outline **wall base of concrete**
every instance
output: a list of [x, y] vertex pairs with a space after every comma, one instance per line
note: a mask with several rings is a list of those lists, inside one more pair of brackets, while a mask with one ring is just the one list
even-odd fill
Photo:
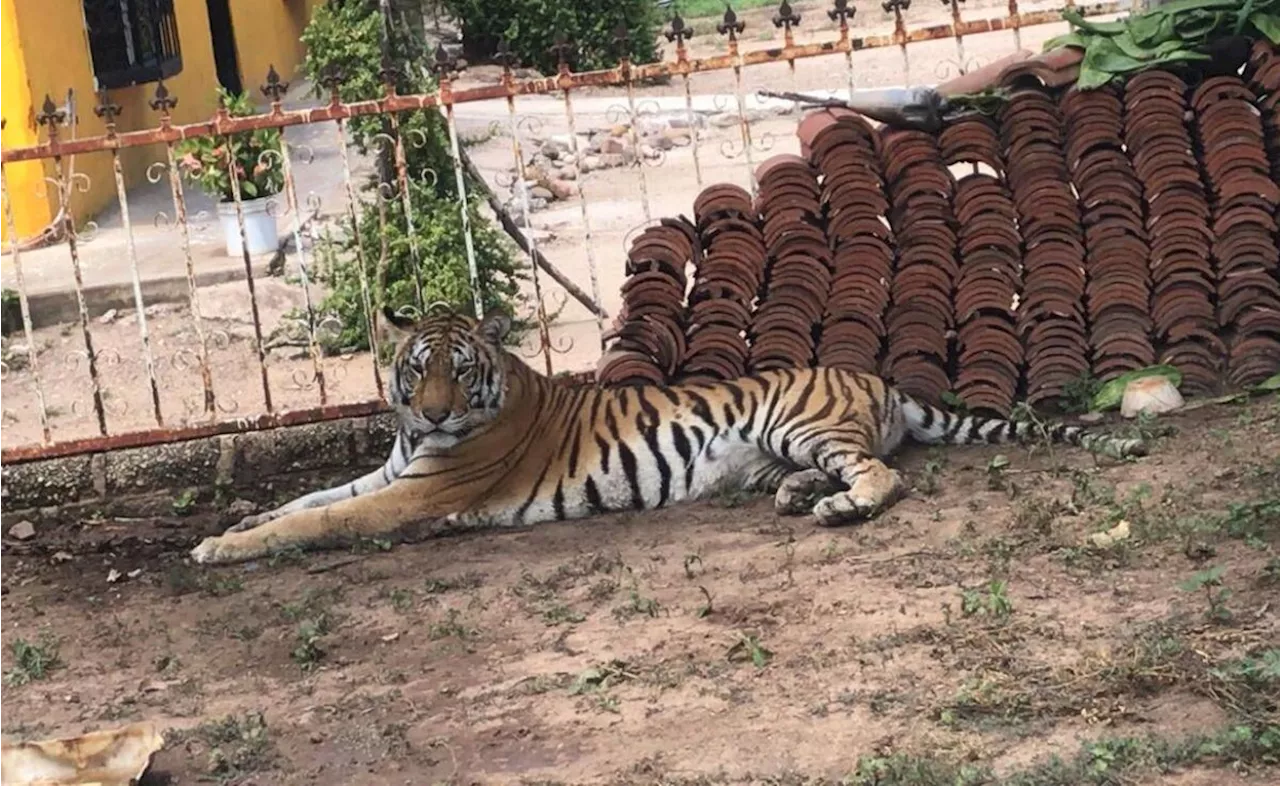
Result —
[[47, 528], [90, 520], [176, 516], [175, 503], [186, 494], [202, 509], [233, 507], [237, 498], [268, 506], [325, 485], [352, 479], [384, 462], [395, 438], [395, 415], [387, 414], [205, 438], [175, 443], [2, 466], [3, 533], [23, 519]]

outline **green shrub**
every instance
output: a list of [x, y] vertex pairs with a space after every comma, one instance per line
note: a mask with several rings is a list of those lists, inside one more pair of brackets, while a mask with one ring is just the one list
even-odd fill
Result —
[[[315, 96], [328, 97], [328, 90], [322, 83], [332, 69], [341, 75], [339, 97], [345, 102], [377, 99], [385, 93], [382, 71], [382, 23], [377, 0], [334, 0], [317, 6], [310, 22], [300, 38], [308, 50], [302, 68], [314, 86]], [[410, 178], [421, 179], [425, 169], [436, 173], [434, 185], [436, 194], [442, 196], [456, 194], [445, 122], [438, 112], [401, 112], [398, 117]], [[391, 24], [391, 50], [397, 91], [403, 94], [428, 93], [436, 89], [434, 81], [422, 67], [427, 62], [421, 41], [399, 24]], [[379, 134], [393, 135], [390, 117], [385, 115], [351, 118], [346, 124], [352, 143], [361, 154], [376, 153], [379, 159], [378, 179], [388, 182], [395, 181], [393, 148], [374, 139]]]
[[[413, 228], [412, 242], [394, 169], [393, 147], [375, 138], [392, 132], [389, 116], [356, 117], [347, 124], [353, 145], [362, 153], [378, 155], [378, 171], [364, 188], [366, 195], [357, 218], [372, 308], [384, 305], [395, 309], [418, 304], [413, 252], [416, 248], [425, 304], [443, 300], [469, 314], [474, 307], [459, 204], [445, 121], [436, 110], [400, 113], [399, 129], [408, 166]], [[342, 74], [339, 95], [343, 101], [365, 100], [382, 96], [383, 26], [377, 0], [335, 0], [318, 6], [301, 39], [308, 49], [303, 71], [316, 83], [318, 94], [328, 94], [320, 79], [333, 68]], [[342, 326], [336, 336], [324, 338], [327, 351], [369, 349], [365, 308], [354, 228], [344, 219], [344, 239], [322, 265], [330, 292], [319, 310], [338, 319]], [[469, 217], [484, 305], [513, 314], [521, 276], [509, 241], [477, 210], [480, 199], [472, 183], [468, 183]], [[404, 93], [429, 92], [436, 88], [426, 71], [427, 53], [408, 25], [398, 21], [388, 26], [397, 90]]]
[[[426, 185], [415, 184], [411, 189], [415, 237], [426, 304], [444, 300], [466, 314], [474, 311], [459, 202], [449, 197], [436, 197]], [[386, 286], [383, 303], [393, 309], [417, 305], [412, 251], [401, 200], [385, 203], [387, 231], [382, 231], [377, 203], [365, 205], [359, 223], [373, 308], [378, 308], [379, 263], [384, 239], [386, 244]], [[469, 218], [485, 309], [498, 308], [513, 316], [521, 274], [513, 258], [509, 240], [481, 216], [472, 201]], [[344, 327], [327, 348], [332, 351], [369, 348], [354, 236], [338, 247], [344, 261], [334, 267], [330, 283], [332, 290], [322, 308], [339, 319]]]
[[637, 63], [653, 62], [657, 57], [657, 39], [663, 22], [655, 0], [616, 0], [607, 4], [596, 0], [443, 0], [443, 5], [461, 26], [464, 45], [469, 58], [480, 60], [492, 57], [504, 37], [522, 65], [535, 67], [545, 73], [554, 73], [558, 58], [550, 52], [557, 34], [564, 34], [572, 45], [574, 54], [569, 60], [576, 70], [592, 70], [617, 66], [620, 53], [614, 39], [614, 31], [621, 26], [628, 30], [630, 58]]

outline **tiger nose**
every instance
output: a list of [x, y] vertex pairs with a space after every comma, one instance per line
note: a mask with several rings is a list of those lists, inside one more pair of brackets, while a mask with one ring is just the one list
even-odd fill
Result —
[[450, 412], [448, 408], [430, 408], [423, 409], [421, 413], [424, 418], [434, 425], [438, 425], [448, 418]]

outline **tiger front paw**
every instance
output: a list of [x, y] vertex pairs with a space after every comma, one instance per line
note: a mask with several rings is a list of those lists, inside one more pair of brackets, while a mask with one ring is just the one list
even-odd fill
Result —
[[249, 559], [252, 555], [244, 553], [242, 549], [237, 548], [233, 540], [224, 535], [204, 538], [189, 554], [195, 563], [204, 565], [227, 564]]

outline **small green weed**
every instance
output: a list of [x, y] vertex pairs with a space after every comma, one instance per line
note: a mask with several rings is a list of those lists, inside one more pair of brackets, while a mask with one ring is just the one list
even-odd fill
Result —
[[176, 740], [189, 739], [198, 741], [209, 748], [207, 772], [223, 783], [237, 781], [252, 773], [268, 769], [273, 765], [275, 755], [264, 716], [261, 712], [253, 711], [240, 716], [230, 715], [218, 720], [206, 722], [188, 731], [168, 734]]
[[774, 653], [763, 645], [755, 634], [749, 634], [743, 633], [735, 643], [728, 649], [727, 656], [731, 662], [741, 662], [750, 661], [757, 669], [761, 669], [768, 665], [772, 658]]
[[441, 594], [461, 590], [475, 590], [484, 584], [484, 574], [469, 572], [459, 576], [429, 579], [425, 582], [424, 590], [428, 595], [435, 594]]
[[393, 609], [400, 613], [406, 613], [412, 609], [415, 601], [415, 596], [412, 590], [404, 588], [393, 588], [387, 592], [387, 597]]
[[1007, 595], [1007, 582], [1000, 579], [991, 579], [984, 585], [978, 588], [971, 588], [962, 590], [961, 609], [963, 616], [981, 616], [999, 619], [1007, 618], [1013, 611], [1013, 606]]
[[936, 451], [931, 451], [931, 457], [925, 463], [920, 475], [920, 479], [917, 488], [921, 493], [927, 496], [935, 496], [941, 489], [941, 474], [946, 466], [946, 456]]
[[1008, 490], [1009, 486], [1006, 471], [1010, 465], [1010, 459], [1002, 453], [993, 457], [988, 463], [986, 469], [987, 483], [989, 490], [998, 491]]
[[315, 618], [302, 620], [299, 624], [296, 637], [297, 645], [291, 653], [291, 657], [305, 671], [310, 671], [317, 667], [326, 654], [326, 650], [321, 646], [321, 642], [328, 633], [330, 623], [327, 614], [322, 613]]
[[620, 683], [636, 679], [637, 675], [631, 672], [627, 662], [615, 659], [601, 665], [589, 668], [578, 674], [568, 689], [570, 695], [592, 696], [596, 705], [601, 710], [613, 713], [619, 713], [619, 698], [609, 694], [609, 689]]
[[586, 619], [584, 615], [576, 611], [570, 607], [562, 603], [557, 603], [544, 610], [542, 614], [543, 620], [547, 625], [552, 626], [563, 624], [575, 624], [583, 622]]
[[1227, 622], [1231, 620], [1233, 615], [1226, 603], [1232, 595], [1231, 590], [1222, 584], [1226, 569], [1220, 566], [1214, 566], [1205, 570], [1198, 572], [1188, 579], [1178, 584], [1179, 588], [1188, 592], [1196, 592], [1203, 591], [1208, 605], [1205, 615], [1208, 619], [1219, 622]]
[[243, 581], [236, 575], [224, 572], [198, 571], [188, 564], [176, 563], [168, 568], [165, 574], [164, 585], [171, 594], [179, 596], [198, 591], [211, 597], [221, 597], [237, 593], [243, 590]]
[[39, 642], [32, 642], [24, 638], [17, 638], [10, 643], [10, 652], [13, 658], [13, 667], [3, 675], [4, 684], [10, 686], [19, 686], [43, 679], [52, 671], [62, 666], [56, 642], [50, 638], [42, 636]]
[[1066, 414], [1082, 414], [1090, 411], [1093, 399], [1101, 388], [1101, 381], [1096, 378], [1087, 370], [1079, 376], [1068, 381], [1064, 386], [1059, 401], [1061, 407]]
[[198, 489], [190, 488], [181, 492], [173, 501], [171, 506], [175, 515], [182, 516], [190, 515], [195, 509], [198, 499]]
[[474, 639], [480, 631], [466, 625], [460, 620], [460, 612], [455, 608], [451, 608], [447, 611], [445, 620], [431, 623], [428, 630], [429, 637], [432, 641], [448, 638], [456, 638], [460, 640]]
[[699, 606], [695, 613], [698, 618], [704, 618], [709, 616], [714, 612], [713, 601], [713, 597], [710, 591], [704, 586], [699, 585], [699, 589], [705, 599], [705, 604]]

